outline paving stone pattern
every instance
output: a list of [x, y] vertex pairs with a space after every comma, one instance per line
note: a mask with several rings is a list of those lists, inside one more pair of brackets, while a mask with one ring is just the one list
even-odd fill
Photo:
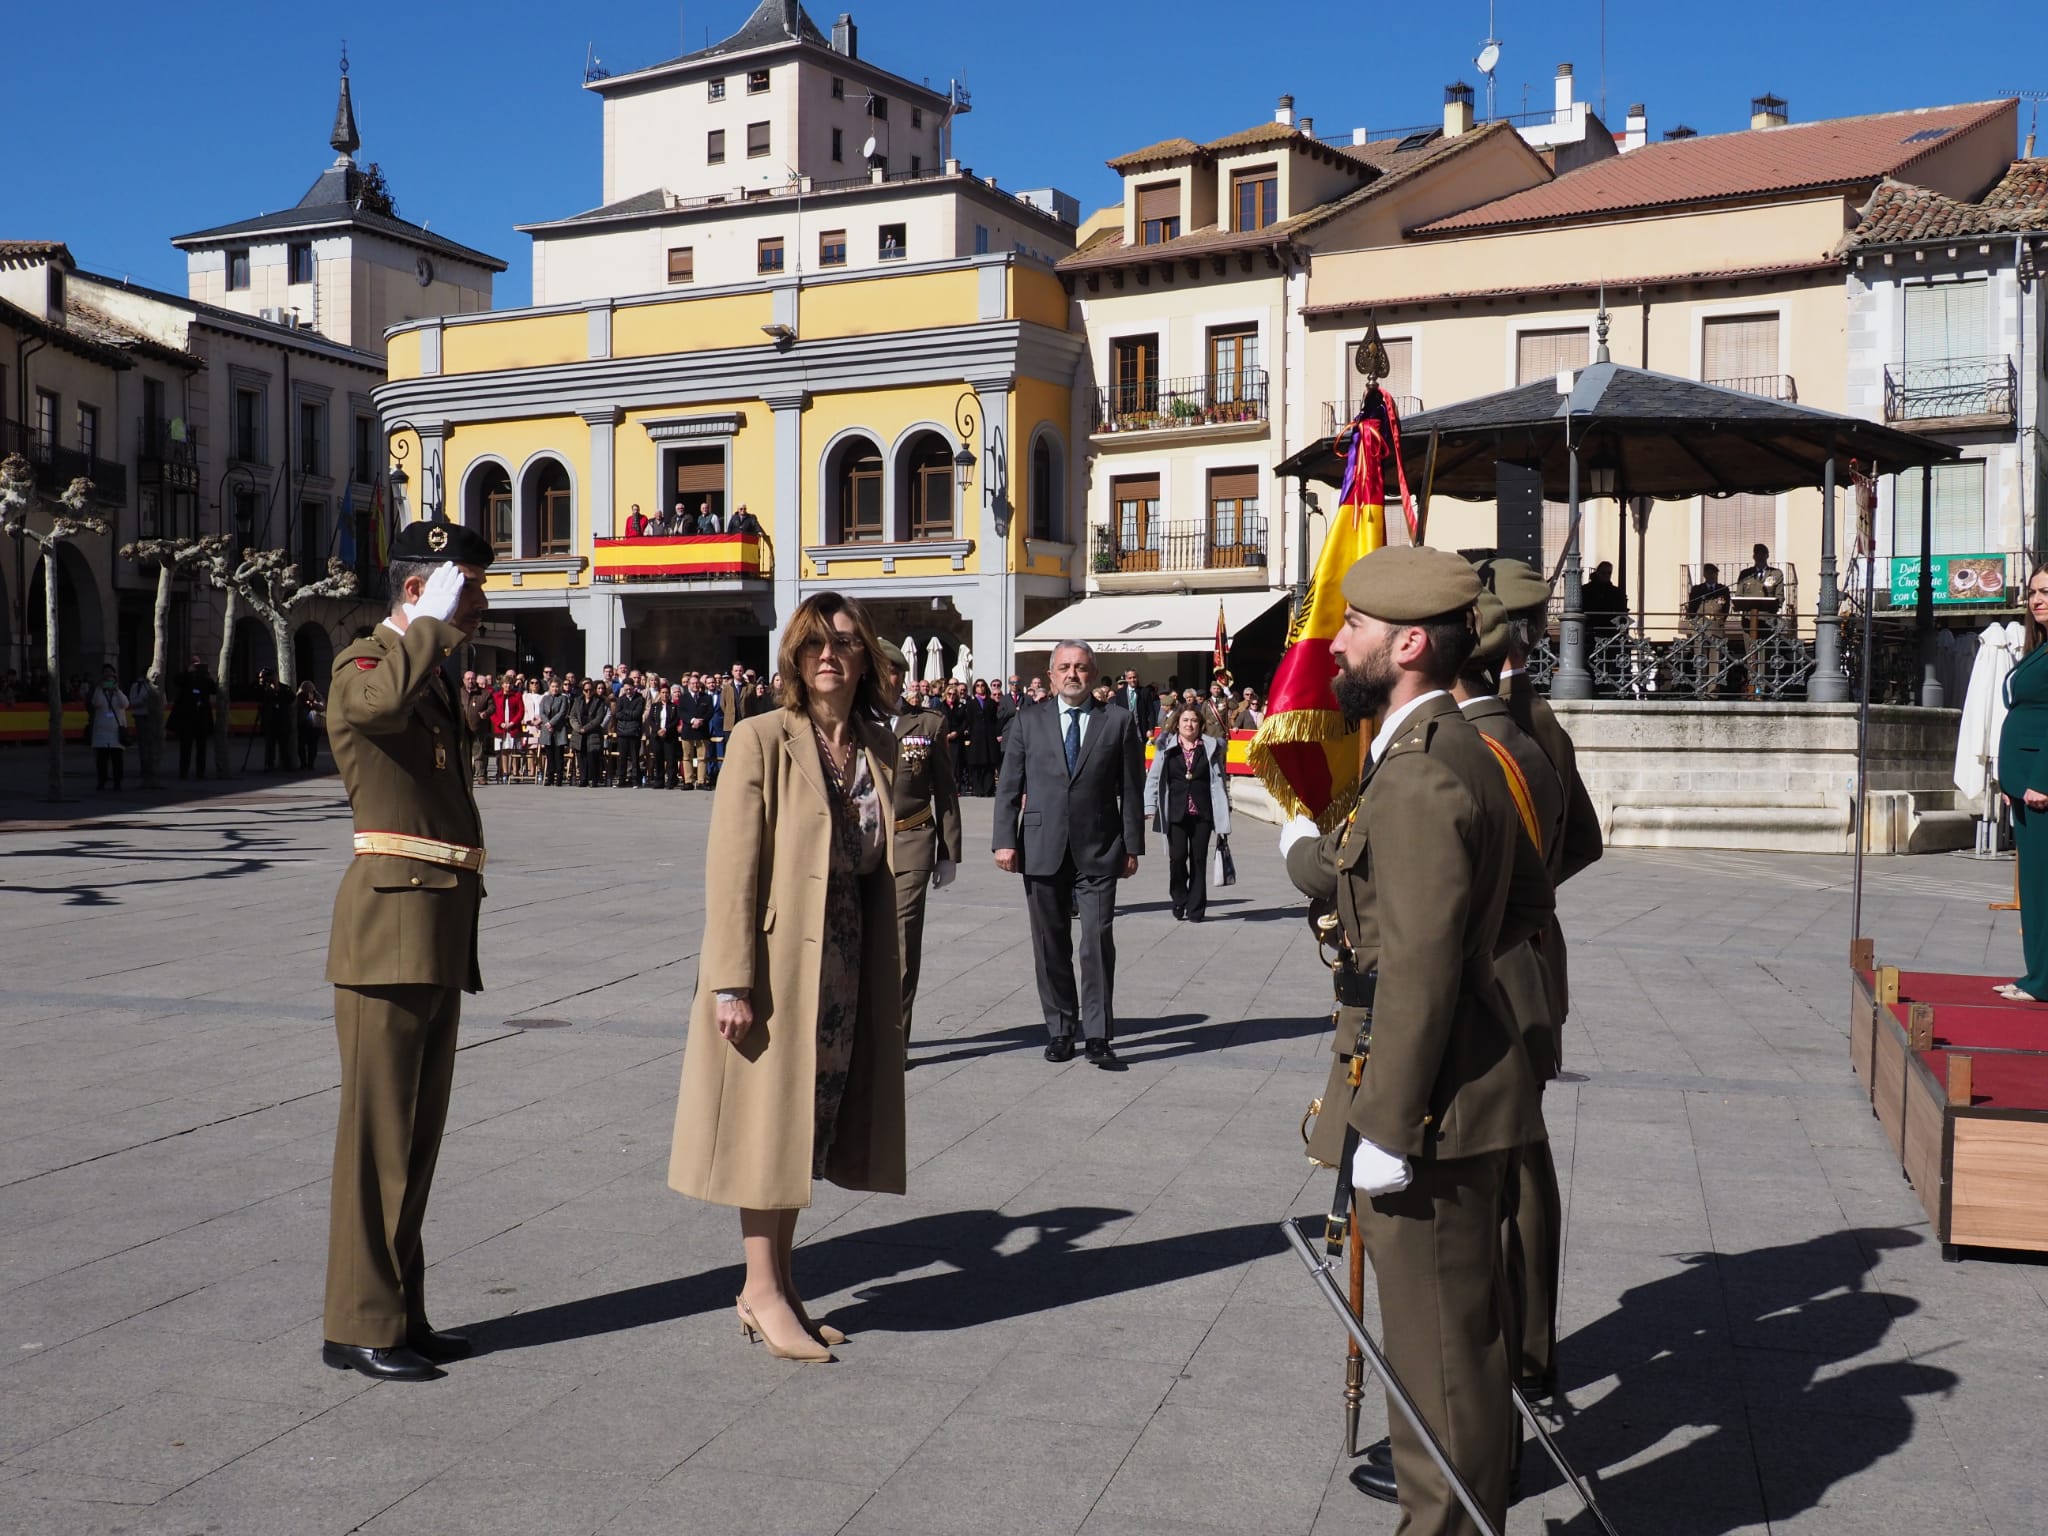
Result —
[[[1325, 1203], [1328, 1177], [1304, 1161], [1296, 1128], [1326, 1066], [1328, 988], [1264, 827], [1238, 837], [1239, 880], [1200, 927], [1172, 921], [1159, 859], [1142, 866], [1117, 924], [1123, 1075], [1044, 1063], [1020, 889], [979, 854], [932, 906], [909, 1101], [910, 1193], [866, 1198], [822, 1186], [800, 1229], [798, 1272], [815, 1309], [856, 1336], [830, 1367], [780, 1363], [739, 1337], [736, 1218], [668, 1192], [663, 1179], [703, 902], [708, 795], [493, 787], [483, 792], [491, 848], [482, 997], [467, 1000], [448, 1134], [426, 1230], [433, 1317], [474, 1334], [481, 1353], [428, 1386], [377, 1386], [319, 1363], [321, 1280], [337, 1065], [321, 962], [349, 824], [335, 780], [247, 778], [194, 798], [85, 795], [71, 808], [0, 804], [0, 913], [9, 982], [0, 997], [0, 1531], [65, 1536], [759, 1532], [1139, 1536], [1392, 1531], [1394, 1513], [1351, 1492], [1341, 1451], [1341, 1335], [1275, 1225]], [[1568, 1203], [1560, 1436], [1627, 1535], [2034, 1533], [2044, 1528], [2048, 1268], [2009, 1258], [1944, 1264], [1846, 1064], [1848, 861], [1813, 856], [1617, 852], [1565, 892], [1576, 1010], [1548, 1110]], [[1871, 864], [1864, 925], [1889, 961], [2012, 974], [2017, 925], [1986, 903], [2009, 889], [2010, 865], [1926, 857]], [[1590, 1528], [1533, 1452], [1510, 1530]], [[987, 846], [988, 802], [968, 803], [971, 844]]]

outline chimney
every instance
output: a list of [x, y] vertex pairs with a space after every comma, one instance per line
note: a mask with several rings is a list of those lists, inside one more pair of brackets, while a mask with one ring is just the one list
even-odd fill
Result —
[[1292, 127], [1295, 121], [1294, 110], [1294, 97], [1290, 94], [1283, 94], [1279, 99], [1274, 121], [1284, 126]]
[[1474, 125], [1474, 92], [1470, 85], [1460, 81], [1447, 86], [1444, 93], [1444, 116], [1443, 133], [1446, 138], [1454, 138], [1471, 131]]
[[1622, 147], [1625, 152], [1643, 147], [1647, 142], [1648, 129], [1646, 107], [1641, 102], [1629, 105], [1626, 117], [1624, 139]]
[[1354, 147], [1363, 146], [1369, 143], [1369, 130], [1364, 127], [1353, 128], [1351, 142]]
[[1554, 86], [1555, 122], [1567, 123], [1571, 118], [1574, 104], [1573, 94], [1574, 78], [1573, 64], [1568, 62], [1558, 65]]
[[850, 13], [840, 13], [836, 19], [832, 30], [831, 43], [833, 51], [847, 58], [857, 58], [858, 37], [857, 28]]
[[1788, 104], [1784, 99], [1771, 94], [1765, 94], [1752, 99], [1750, 128], [1759, 129], [1787, 126], [1789, 120]]
[[1304, 137], [1314, 138], [1314, 121], [1312, 117], [1304, 115], [1299, 118], [1298, 125], [1299, 131]]

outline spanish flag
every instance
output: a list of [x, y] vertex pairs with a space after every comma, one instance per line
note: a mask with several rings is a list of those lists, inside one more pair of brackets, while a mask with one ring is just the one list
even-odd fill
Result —
[[1220, 597], [1212, 655], [1214, 672], [1220, 673], [1226, 670], [1229, 643], [1224, 606]]
[[1356, 728], [1346, 722], [1332, 692], [1336, 669], [1329, 647], [1342, 626], [1346, 609], [1340, 581], [1353, 563], [1386, 543], [1384, 457], [1398, 438], [1391, 401], [1386, 401], [1386, 420], [1363, 414], [1351, 432], [1340, 502], [1269, 692], [1267, 712], [1247, 753], [1251, 766], [1286, 814], [1311, 816], [1327, 831], [1347, 816], [1357, 795], [1361, 746]]
[[386, 522], [384, 497], [385, 483], [380, 475], [373, 485], [372, 500], [370, 514], [372, 547], [376, 571], [386, 571], [389, 566], [390, 537]]

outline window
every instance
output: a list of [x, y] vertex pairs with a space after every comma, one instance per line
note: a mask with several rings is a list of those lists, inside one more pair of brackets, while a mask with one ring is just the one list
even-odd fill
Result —
[[727, 479], [726, 450], [720, 447], [678, 449], [673, 452], [670, 480], [672, 488], [671, 512], [681, 510], [700, 517], [707, 511], [718, 517], [720, 528], [725, 526]]
[[[1517, 335], [1517, 385], [1552, 379], [1561, 371], [1583, 369], [1591, 359], [1588, 332], [1582, 327], [1547, 330], [1525, 331]], [[1546, 552], [1557, 553], [1563, 551], [1569, 530], [1569, 503], [1545, 500], [1543, 513], [1542, 546]]]
[[825, 267], [845, 266], [847, 259], [847, 236], [844, 229], [822, 232], [819, 238], [819, 264]]
[[707, 83], [707, 100], [714, 102], [725, 100], [727, 84], [723, 77], [711, 79]]
[[82, 454], [89, 458], [97, 457], [99, 422], [99, 412], [97, 407], [81, 403], [76, 406], [76, 424], [78, 447]]
[[233, 437], [234, 459], [245, 463], [264, 464], [263, 421], [263, 396], [257, 389], [239, 388], [234, 391]]
[[138, 491], [138, 525], [139, 535], [144, 538], [164, 537], [161, 493], [154, 487], [141, 487]]
[[308, 583], [318, 580], [324, 575], [327, 549], [324, 533], [324, 505], [316, 500], [301, 501], [298, 531], [298, 568], [301, 582]]
[[499, 465], [487, 463], [475, 468], [467, 483], [463, 519], [466, 526], [487, 537], [496, 553], [509, 556], [513, 550], [512, 487], [508, 472]]
[[747, 135], [747, 153], [750, 158], [766, 156], [770, 151], [770, 125], [766, 121], [748, 124]]
[[708, 164], [722, 164], [726, 158], [725, 144], [725, 130], [712, 130], [707, 133], [706, 159]]
[[883, 539], [883, 464], [877, 448], [865, 439], [857, 439], [840, 450], [840, 466], [837, 478], [838, 542], [848, 543], [879, 542]]
[[310, 242], [294, 242], [288, 248], [289, 282], [295, 284], [312, 283], [315, 278], [312, 246]]
[[302, 401], [299, 406], [299, 467], [302, 473], [320, 476], [326, 475], [326, 407], [316, 402]]
[[1208, 334], [1210, 404], [1261, 402], [1264, 378], [1259, 374], [1260, 350], [1257, 326], [1212, 327]]
[[973, 253], [977, 255], [988, 254], [990, 249], [990, 233], [986, 226], [977, 224], [975, 227]]
[[[1701, 562], [1716, 564], [1723, 580], [1732, 584], [1736, 571], [1751, 564], [1754, 545], [1777, 546], [1777, 497], [1762, 495], [1739, 494], [1721, 498], [1702, 498], [1701, 535]], [[1557, 528], [1555, 549], [1561, 551], [1565, 527], [1561, 522]], [[1912, 544], [1917, 549], [1917, 531]], [[1551, 532], [1546, 528], [1546, 541]]]
[[1179, 237], [1181, 230], [1181, 188], [1178, 181], [1139, 187], [1137, 193], [1137, 212], [1142, 245], [1156, 245]]
[[372, 484], [375, 478], [376, 458], [376, 418], [358, 413], [353, 420], [351, 479], [358, 484]]
[[1060, 508], [1062, 488], [1056, 466], [1056, 457], [1051, 439], [1042, 434], [1033, 445], [1031, 464], [1031, 537], [1052, 542], [1060, 538]]
[[[1716, 316], [1702, 321], [1702, 379], [1710, 383], [1775, 397], [1779, 367], [1779, 323], [1777, 314], [1746, 316]], [[1749, 552], [1746, 548], [1742, 554], [1746, 561]]]
[[877, 120], [886, 121], [888, 116], [888, 102], [886, 97], [870, 94], [867, 99], [867, 113], [870, 118]]
[[1112, 414], [1119, 418], [1141, 413], [1157, 412], [1158, 406], [1159, 364], [1158, 336], [1153, 335], [1119, 338], [1112, 342]]
[[912, 540], [952, 538], [954, 530], [954, 503], [955, 475], [952, 450], [944, 439], [936, 434], [926, 433], [914, 444], [908, 456], [907, 474], [908, 510], [908, 537]]
[[1231, 182], [1233, 217], [1232, 229], [1236, 231], [1254, 231], [1268, 227], [1278, 221], [1277, 171], [1272, 165], [1232, 173]]
[[1164, 527], [1159, 517], [1160, 479], [1155, 476], [1119, 477], [1112, 480], [1112, 503], [1116, 517], [1117, 569], [1125, 571], [1157, 571], [1161, 566]]
[[[1411, 401], [1417, 393], [1413, 381], [1413, 338], [1383, 339], [1382, 344], [1387, 357], [1388, 371], [1381, 382], [1383, 391], [1401, 401]], [[1365, 391], [1365, 376], [1357, 370], [1357, 353], [1363, 344], [1362, 340], [1346, 344], [1345, 350], [1346, 370], [1347, 414], [1355, 415], [1357, 406]]]
[[557, 461], [549, 460], [540, 467], [532, 483], [538, 524], [535, 550], [540, 557], [565, 556], [572, 552], [573, 535], [572, 516], [572, 494], [567, 469]]
[[922, 156], [913, 154], [910, 161], [910, 172], [913, 176], [921, 173], [922, 165]]
[[1227, 569], [1263, 564], [1265, 529], [1260, 513], [1259, 471], [1254, 467], [1211, 470], [1208, 475], [1209, 541], [1207, 564], [1208, 568]]
[[902, 223], [880, 225], [878, 233], [878, 254], [880, 259], [885, 261], [905, 258], [907, 246], [907, 226]]
[[831, 129], [830, 147], [831, 159], [835, 162], [841, 162], [843, 158], [843, 129], [835, 127]]
[[[1986, 552], [1984, 460], [1966, 460], [1933, 467], [1933, 503], [1931, 525], [1931, 552], [1938, 555]], [[1922, 473], [1910, 470], [1897, 476], [1891, 549], [1900, 556], [1916, 557], [1920, 548]]]
[[245, 248], [227, 251], [227, 273], [226, 286], [229, 291], [242, 291], [250, 288], [250, 252]]
[[757, 240], [757, 271], [762, 274], [783, 272], [784, 268], [784, 241], [782, 237], [770, 237]]
[[1987, 317], [1987, 283], [1983, 278], [1965, 281], [1911, 285], [1904, 289], [1905, 319], [1904, 361], [1909, 371], [1919, 366], [1983, 357], [1989, 351]]
[[667, 250], [667, 281], [671, 284], [691, 283], [694, 279], [694, 256], [693, 247], [678, 247]]
[[767, 69], [751, 70], [747, 78], [747, 91], [749, 95], [765, 93], [769, 88], [770, 73]]
[[233, 530], [237, 553], [244, 552], [254, 545], [256, 537], [256, 522], [260, 504], [258, 494], [255, 490], [237, 489], [234, 494]]
[[58, 426], [61, 404], [59, 396], [52, 392], [38, 389], [35, 429], [36, 445], [41, 450], [54, 450], [58, 445]]
[[911, 128], [916, 129], [922, 128], [923, 117], [921, 108], [913, 107], [911, 111]]
[[47, 313], [53, 317], [60, 316], [65, 312], [66, 304], [65, 274], [61, 267], [53, 263], [46, 268], [46, 295]]
[[843, 100], [845, 93], [844, 77], [833, 77], [831, 81], [831, 100]]

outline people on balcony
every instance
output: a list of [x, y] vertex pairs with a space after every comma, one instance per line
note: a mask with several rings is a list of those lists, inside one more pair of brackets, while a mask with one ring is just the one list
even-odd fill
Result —
[[1589, 644], [1596, 645], [1625, 627], [1629, 603], [1625, 593], [1613, 580], [1612, 562], [1602, 561], [1596, 565], [1592, 574], [1582, 587], [1581, 604], [1587, 626]]
[[699, 516], [690, 511], [686, 503], [678, 500], [670, 519], [670, 532], [676, 536], [696, 536], [701, 530], [701, 522]]
[[648, 520], [642, 513], [639, 504], [633, 504], [625, 524], [625, 538], [637, 538], [645, 536]]

